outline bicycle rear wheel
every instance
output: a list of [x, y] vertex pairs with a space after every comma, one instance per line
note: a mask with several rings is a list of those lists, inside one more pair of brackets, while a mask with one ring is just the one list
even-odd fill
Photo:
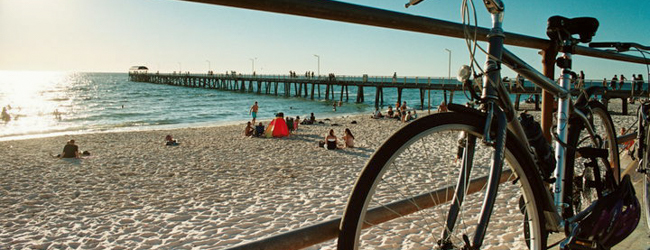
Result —
[[644, 143], [645, 147], [645, 151], [643, 155], [642, 164], [641, 168], [643, 177], [643, 210], [645, 214], [647, 227], [650, 229], [650, 151], [648, 148], [650, 141], [650, 128], [648, 123], [646, 123], [645, 139]]
[[[485, 182], [494, 149], [481, 143], [484, 120], [481, 116], [458, 113], [443, 113], [423, 117], [407, 125], [395, 133], [378, 149], [367, 163], [357, 181], [351, 194], [342, 220], [337, 249], [430, 249], [437, 245], [442, 249], [454, 249], [466, 246], [466, 242], [472, 240], [485, 195], [486, 186]], [[530, 156], [512, 134], [508, 134], [506, 144], [506, 161], [493, 211], [482, 248], [499, 247], [506, 249], [522, 249], [530, 245], [530, 249], [546, 249], [545, 219], [540, 204], [545, 191]], [[461, 166], [463, 159], [457, 159], [457, 155], [464, 155], [474, 164], [466, 178], [461, 178]], [[468, 180], [468, 185], [457, 185], [461, 179]], [[463, 199], [454, 195], [458, 189]], [[453, 204], [458, 205], [456, 210]]]
[[[567, 156], [566, 180], [572, 180], [565, 185], [564, 194], [564, 201], [570, 205], [565, 211], [564, 217], [568, 218], [584, 210], [592, 203], [605, 194], [613, 191], [620, 182], [620, 169], [617, 137], [614, 125], [606, 108], [602, 103], [596, 101], [592, 101], [587, 104], [590, 110], [592, 123], [595, 134], [601, 138], [600, 142], [594, 143], [591, 139], [583, 123], [579, 122], [573, 123], [569, 129]], [[594, 162], [590, 159], [581, 156], [577, 149], [580, 148], [592, 148], [603, 149], [607, 151], [607, 165], [601, 158]]]

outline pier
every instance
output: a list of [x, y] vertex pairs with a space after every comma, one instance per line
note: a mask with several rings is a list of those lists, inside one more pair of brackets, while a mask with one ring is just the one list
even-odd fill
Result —
[[[170, 85], [182, 87], [200, 88], [288, 97], [296, 97], [349, 102], [352, 94], [353, 101], [357, 103], [365, 103], [367, 88], [374, 92], [374, 106], [378, 108], [384, 106], [384, 89], [395, 89], [397, 96], [397, 102], [402, 102], [402, 93], [404, 89], [412, 89], [419, 90], [419, 99], [421, 107], [431, 107], [429, 96], [429, 91], [443, 91], [446, 102], [453, 103], [453, 96], [456, 91], [464, 91], [462, 84], [455, 79], [424, 77], [403, 77], [381, 76], [339, 76], [330, 74], [326, 76], [286, 75], [271, 75], [215, 74], [171, 74], [149, 73], [145, 70], [130, 70], [129, 75], [129, 81]], [[634, 93], [630, 90], [608, 90], [600, 94], [604, 100], [621, 99], [623, 104], [623, 113], [627, 115], [628, 97], [648, 97], [647, 90], [640, 93]], [[510, 84], [511, 93], [515, 95], [515, 106], [518, 110], [521, 95], [535, 95], [535, 110], [539, 110], [539, 96], [541, 89], [527, 82], [523, 86], [515, 87], [514, 82]], [[586, 81], [586, 86], [602, 86], [598, 81]], [[580, 91], [574, 90], [573, 95], [577, 95]], [[340, 90], [337, 94], [335, 89]], [[357, 91], [350, 91], [351, 88]]]
[[[153, 74], [142, 72], [129, 72], [129, 80], [135, 82], [144, 82], [185, 87], [213, 89], [239, 92], [271, 95], [289, 97], [300, 97], [312, 99], [319, 99], [350, 102], [352, 97], [357, 104], [365, 102], [366, 89], [371, 88], [375, 91], [374, 103], [376, 108], [384, 104], [383, 89], [395, 89], [397, 94], [397, 101], [401, 103], [403, 89], [417, 89], [420, 93], [420, 103], [422, 107], [426, 107], [425, 102], [428, 90], [438, 90], [450, 93], [449, 97], [453, 99], [453, 92], [462, 90], [462, 85], [454, 79], [437, 78], [374, 76], [338, 76], [330, 74], [326, 76], [266, 75], [218, 74]], [[340, 89], [337, 97], [335, 93], [335, 89]], [[357, 91], [350, 91], [351, 87]]]

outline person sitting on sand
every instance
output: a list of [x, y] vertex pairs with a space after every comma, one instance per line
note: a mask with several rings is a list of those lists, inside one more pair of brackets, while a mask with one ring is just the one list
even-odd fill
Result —
[[300, 118], [301, 117], [297, 116], [296, 117], [294, 120], [294, 131], [298, 129], [298, 125], [300, 124]]
[[408, 122], [415, 119], [412, 114], [411, 111], [407, 111], [407, 115], [405, 117], [404, 122]]
[[375, 111], [371, 117], [372, 118], [376, 119], [383, 118], [383, 116], [379, 109], [380, 108], [375, 108]]
[[251, 122], [249, 121], [246, 126], [244, 130], [244, 136], [248, 137], [253, 135], [254, 133], [254, 128], [252, 126]]
[[387, 117], [392, 118], [393, 118], [394, 113], [391, 105], [389, 105], [387, 111]]
[[255, 129], [253, 136], [257, 137], [261, 137], [263, 135], [265, 128], [265, 127], [261, 121], [259, 124], [259, 125], [256, 126]]
[[448, 112], [448, 110], [447, 105], [445, 101], [442, 101], [440, 105], [438, 106], [438, 110], [439, 114], [441, 112]]
[[314, 113], [311, 113], [309, 118], [305, 120], [303, 120], [301, 124], [308, 125], [314, 124], [316, 120], [315, 115], [314, 117]]
[[165, 144], [168, 146], [175, 146], [179, 144], [177, 141], [178, 140], [173, 139], [172, 135], [167, 135], [165, 138]]
[[354, 139], [355, 139], [351, 132], [347, 127], [345, 130], [345, 134], [342, 138], [343, 142], [344, 141], [346, 149], [347, 148], [354, 148]]
[[337, 138], [334, 134], [334, 130], [332, 129], [331, 128], [329, 132], [325, 137], [324, 147], [329, 150], [333, 149], [337, 149]]
[[69, 140], [65, 146], [64, 145], [63, 151], [61, 155], [58, 156], [61, 158], [80, 158], [80, 154], [79, 149], [77, 145], [75, 145], [75, 140]]

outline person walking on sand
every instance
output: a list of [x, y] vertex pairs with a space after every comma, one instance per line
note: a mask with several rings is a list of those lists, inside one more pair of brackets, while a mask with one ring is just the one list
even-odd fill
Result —
[[254, 124], [256, 120], [257, 115], [259, 107], [258, 108], [258, 103], [259, 102], [255, 101], [253, 107], [252, 105], [248, 113], [252, 115], [252, 123]]
[[62, 154], [61, 153], [60, 158], [80, 158], [80, 155], [79, 150], [77, 145], [75, 145], [75, 140], [69, 140], [65, 146], [64, 146]]

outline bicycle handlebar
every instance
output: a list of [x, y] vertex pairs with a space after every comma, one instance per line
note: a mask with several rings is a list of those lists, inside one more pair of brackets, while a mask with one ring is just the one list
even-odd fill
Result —
[[637, 43], [631, 43], [611, 42], [595, 42], [589, 44], [589, 47], [594, 48], [615, 48], [618, 52], [622, 52], [629, 51], [631, 47], [638, 48], [636, 49], [649, 51], [650, 50], [650, 46], [647, 46], [641, 45]]

